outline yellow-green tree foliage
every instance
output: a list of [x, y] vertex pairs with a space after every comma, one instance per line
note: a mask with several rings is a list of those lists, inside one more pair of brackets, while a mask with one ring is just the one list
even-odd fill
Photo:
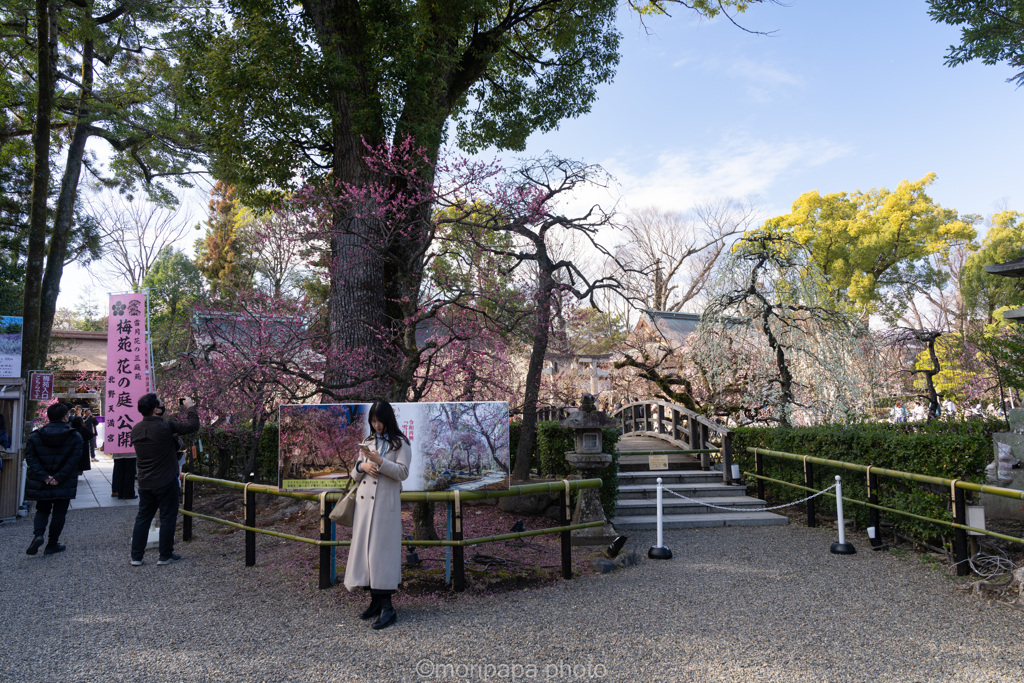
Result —
[[890, 319], [898, 318], [914, 293], [943, 276], [927, 262], [930, 255], [947, 252], [953, 242], [973, 240], [977, 233], [970, 222], [961, 219], [955, 210], [942, 208], [925, 192], [936, 176], [932, 173], [914, 182], [903, 180], [894, 191], [886, 188], [821, 195], [817, 190], [804, 193], [794, 203], [790, 214], [771, 219], [768, 223], [774, 231], [787, 232], [809, 251], [810, 259], [824, 272], [838, 307], [848, 307], [864, 315], [878, 313]]
[[235, 188], [219, 180], [212, 190], [209, 205], [209, 216], [206, 222], [206, 236], [196, 242], [196, 264], [210, 284], [211, 294], [215, 296], [251, 287], [255, 267], [248, 255], [248, 249], [237, 218], [242, 207], [236, 197]]
[[1004, 263], [1024, 256], [1024, 214], [1008, 210], [994, 214], [990, 220], [990, 227], [978, 250], [970, 255], [965, 264], [961, 278], [961, 290], [968, 308], [981, 314], [991, 321], [995, 310], [1003, 306], [1018, 307], [1024, 304], [1024, 280], [989, 274], [985, 271], [985, 265]]

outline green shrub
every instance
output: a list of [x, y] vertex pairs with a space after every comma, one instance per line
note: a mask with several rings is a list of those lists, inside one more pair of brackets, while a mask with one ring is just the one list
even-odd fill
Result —
[[277, 484], [279, 463], [278, 451], [279, 445], [279, 428], [277, 422], [267, 422], [264, 426], [259, 440], [257, 456], [257, 480]]
[[[733, 431], [733, 458], [743, 471], [755, 471], [755, 457], [745, 449], [752, 447], [817, 457], [951, 479], [960, 479], [980, 483], [985, 481], [985, 466], [992, 458], [992, 432], [1005, 430], [1005, 422], [971, 420], [965, 421], [896, 424], [869, 423], [798, 428], [740, 428]], [[879, 505], [935, 519], [952, 521], [949, 489], [879, 476]], [[830, 485], [838, 473], [842, 477], [844, 499], [867, 501], [867, 477], [860, 473], [815, 464], [814, 469], [816, 490]], [[943, 543], [952, 537], [952, 529], [890, 513], [886, 518], [904, 534], [931, 543]], [[803, 468], [800, 462], [764, 457], [764, 476], [803, 485]], [[808, 491], [766, 482], [766, 489], [775, 500], [796, 501], [808, 495]], [[844, 513], [864, 526], [868, 523], [869, 508], [854, 504], [844, 505]], [[820, 497], [818, 508], [835, 515], [834, 498]]]
[[575, 437], [572, 429], [565, 427], [554, 421], [542, 421], [537, 423], [537, 449], [540, 475], [545, 476], [565, 477], [571, 473], [572, 469], [564, 457], [564, 453], [573, 451], [575, 447]]
[[[510, 471], [515, 471], [516, 456], [520, 440], [521, 430], [521, 422], [510, 422]], [[533, 451], [531, 455], [531, 470], [538, 468], [537, 463], [537, 448], [535, 442]]]
[[[573, 451], [575, 447], [575, 437], [572, 428], [560, 426], [558, 422], [548, 421], [537, 423], [537, 448], [541, 474], [547, 476], [565, 477], [572, 473], [572, 468], [565, 458], [565, 453]], [[597, 475], [604, 481], [600, 492], [602, 505], [606, 517], [613, 517], [619, 492], [618, 475], [619, 455], [617, 445], [620, 436], [616, 428], [603, 429], [603, 451], [612, 455], [612, 462]]]

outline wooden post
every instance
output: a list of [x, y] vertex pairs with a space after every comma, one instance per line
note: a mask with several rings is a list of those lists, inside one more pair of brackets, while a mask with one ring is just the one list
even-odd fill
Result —
[[[571, 551], [571, 531], [564, 530], [560, 532], [561, 554], [562, 578], [567, 580], [572, 578]], [[560, 495], [559, 510], [559, 525], [564, 527], [570, 524], [568, 512], [568, 507], [570, 503], [569, 494], [564, 489]]]
[[[452, 546], [453, 568], [453, 578], [454, 590], [457, 592], [464, 592], [465, 585], [464, 547], [460, 545]], [[457, 541], [463, 541], [463, 522], [462, 507], [458, 497], [458, 491], [456, 491], [456, 497], [454, 509], [452, 536], [452, 540]]]
[[[878, 476], [869, 470], [867, 479], [868, 487], [868, 502], [873, 505], [879, 505], [878, 490]], [[872, 545], [876, 544], [881, 545], [880, 538], [880, 511], [875, 508], [869, 508], [869, 525], [875, 529], [875, 539], [871, 539]]]
[[755, 472], [759, 477], [756, 482], [757, 496], [761, 500], [766, 500], [765, 495], [765, 489], [764, 480], [760, 478], [764, 476], [764, 457], [759, 450], [755, 449]]
[[[957, 576], [967, 576], [972, 572], [969, 563], [968, 531], [957, 527], [954, 531], [954, 559]], [[964, 490], [956, 487], [954, 482], [953, 502], [954, 512], [954, 522], [958, 524], [966, 524], [966, 503]]]
[[689, 449], [694, 450], [700, 449], [700, 427], [695, 415], [688, 415], [689, 437], [689, 443], [688, 445]]
[[664, 434], [665, 432], [664, 406], [658, 403], [657, 410], [657, 429], [656, 431], [660, 434]]
[[679, 420], [680, 415], [677, 409], [673, 408], [671, 412], [671, 434], [673, 439], [677, 441], [681, 440]]
[[[319, 550], [319, 589], [326, 589], [332, 587], [331, 567], [334, 547], [320, 545]], [[332, 541], [331, 525], [334, 523], [329, 518], [331, 507], [326, 500], [326, 493], [320, 495], [320, 541]]]
[[730, 485], [735, 483], [732, 476], [732, 432], [726, 432], [722, 437], [722, 442], [721, 451], [723, 467], [723, 479], [725, 484]]
[[[813, 469], [813, 463], [804, 460], [804, 485], [812, 489], [816, 488], [815, 487]], [[807, 527], [817, 527], [816, 522], [815, 499], [812, 498], [807, 501]]]
[[[244, 514], [246, 526], [255, 528], [256, 524], [256, 498], [255, 493], [246, 489], [244, 495]], [[256, 562], [256, 531], [245, 530], [245, 566], [255, 566]], [[255, 478], [254, 473], [250, 473], [246, 480], [251, 483]]]
[[[700, 432], [699, 443], [698, 449], [706, 449], [710, 446], [709, 439], [709, 430], [708, 426], [702, 423], [698, 423]], [[710, 454], [706, 453], [700, 453], [701, 465], [702, 470], [706, 471], [710, 470]]]
[[[187, 511], [192, 511], [194, 506], [194, 483], [186, 476], [184, 483], [184, 494], [183, 509]], [[183, 515], [182, 526], [182, 538], [184, 542], [188, 542], [192, 540], [193, 522], [193, 518], [189, 515]], [[194, 462], [195, 454], [195, 446], [192, 447], [192, 460], [189, 464], [188, 473], [192, 471], [191, 462]]]

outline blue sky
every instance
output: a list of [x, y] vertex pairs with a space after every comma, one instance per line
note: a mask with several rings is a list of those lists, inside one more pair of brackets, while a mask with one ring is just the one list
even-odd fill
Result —
[[601, 87], [590, 115], [564, 122], [557, 131], [530, 137], [527, 154], [546, 152], [601, 164], [617, 178], [625, 202], [631, 206], [653, 205], [682, 210], [707, 197], [756, 197], [766, 217], [788, 212], [794, 199], [813, 188], [823, 193], [895, 186], [903, 179], [916, 180], [933, 171], [938, 176], [929, 194], [944, 207], [987, 216], [1003, 207], [1024, 210], [1024, 190], [1018, 168], [1024, 145], [1017, 132], [1024, 107], [1024, 92], [1005, 82], [1012, 69], [975, 63], [953, 69], [943, 64], [947, 47], [958, 40], [958, 29], [930, 21], [925, 1], [863, 0], [856, 2], [791, 0], [788, 6], [755, 7], [740, 19], [747, 28], [775, 32], [769, 37], [744, 33], [725, 20], [699, 21], [683, 12], [649, 21], [650, 36], [640, 27], [636, 15], [621, 15], [622, 57], [615, 82]]
[[[684, 210], [707, 198], [735, 197], [755, 199], [764, 218], [788, 212], [799, 194], [816, 188], [822, 193], [895, 186], [903, 179], [916, 180], [933, 171], [938, 176], [929, 193], [942, 206], [987, 217], [1001, 208], [1024, 210], [1024, 188], [1018, 167], [1024, 155], [1024, 139], [1019, 135], [1024, 93], [1005, 81], [1013, 72], [1008, 66], [973, 63], [952, 69], [943, 65], [948, 46], [958, 41], [959, 30], [930, 21], [924, 0], [788, 0], [788, 6], [755, 6], [739, 20], [750, 29], [775, 32], [769, 37], [743, 32], [725, 20], [701, 21], [681, 10], [672, 17], [650, 18], [646, 32], [635, 14], [621, 12], [622, 56], [614, 82], [601, 86], [590, 113], [529, 139], [526, 155], [554, 154], [603, 165], [618, 181], [623, 204]], [[60, 305], [72, 307], [87, 289], [93, 300], [105, 306], [104, 287], [92, 284], [80, 268], [71, 268], [63, 283]], [[193, 210], [193, 222], [203, 219], [207, 197], [197, 195], [186, 200]], [[197, 234], [190, 231], [181, 247], [188, 253]], [[516, 155], [505, 151], [496, 156], [511, 163]]]

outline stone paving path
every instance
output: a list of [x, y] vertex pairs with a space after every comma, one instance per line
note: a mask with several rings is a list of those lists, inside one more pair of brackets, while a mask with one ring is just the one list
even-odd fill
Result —
[[92, 469], [83, 473], [79, 480], [76, 498], [72, 501], [71, 510], [79, 510], [93, 508], [138, 506], [138, 498], [123, 501], [111, 496], [111, 481], [113, 469], [113, 458], [97, 450], [98, 462], [91, 462]]
[[[256, 568], [244, 568], [244, 533], [218, 533], [210, 523], [197, 523], [197, 540], [176, 546], [185, 560], [160, 568], [151, 550], [143, 567], [129, 567], [128, 544], [135, 511], [128, 504], [70, 511], [64, 539], [68, 551], [54, 556], [26, 556], [32, 523], [24, 518], [0, 527], [0, 680], [17, 682], [318, 681], [742, 681], [818, 682], [823, 681], [1024, 681], [1024, 611], [969, 598], [946, 573], [908, 552], [871, 553], [864, 539], [851, 538], [861, 552], [849, 557], [828, 554], [835, 531], [798, 527], [727, 528], [669, 531], [664, 538], [676, 557], [604, 575], [576, 579], [538, 590], [433, 599], [398, 594], [399, 623], [381, 633], [370, 630], [350, 604], [339, 605], [337, 588], [319, 592], [315, 577], [293, 581], [284, 577], [302, 575], [267, 560], [283, 541], [261, 536]], [[655, 539], [642, 532], [627, 545], [644, 552]]]

